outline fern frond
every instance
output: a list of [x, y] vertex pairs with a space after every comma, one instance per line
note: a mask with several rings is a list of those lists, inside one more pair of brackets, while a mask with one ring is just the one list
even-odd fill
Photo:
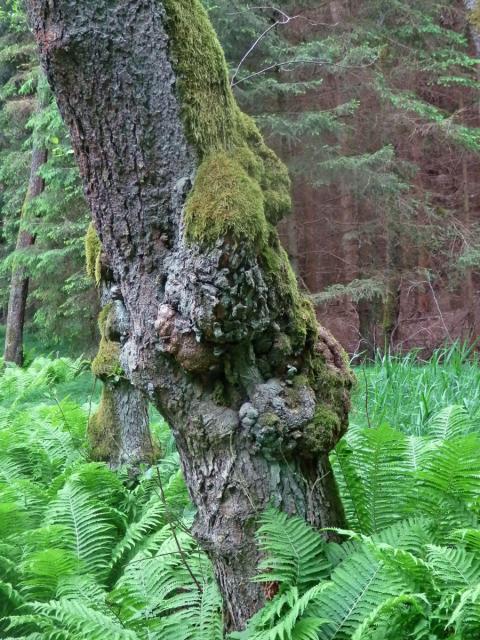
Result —
[[84, 565], [87, 572], [92, 573], [100, 577], [105, 577], [108, 571], [112, 548], [116, 541], [116, 529], [107, 508], [96, 501], [94, 497], [81, 486], [68, 483], [59, 491], [56, 498], [49, 507], [46, 514], [45, 524], [49, 525], [53, 524], [60, 525], [65, 528], [65, 534], [68, 547]]
[[318, 630], [326, 621], [308, 614], [303, 617], [310, 606], [316, 604], [321, 593], [330, 587], [330, 583], [324, 583], [313, 586], [300, 597], [298, 587], [293, 587], [287, 591], [277, 596], [271, 601], [253, 618], [247, 629], [247, 633], [243, 637], [253, 640], [298, 640], [302, 638], [318, 638]]
[[442, 590], [445, 592], [457, 591], [474, 585], [480, 581], [480, 560], [473, 554], [461, 548], [453, 548], [430, 545], [428, 546], [427, 560], [432, 569], [436, 581], [441, 584]]
[[20, 607], [24, 604], [24, 599], [20, 593], [10, 584], [0, 580], [0, 616], [8, 616], [16, 609]]
[[123, 559], [126, 554], [134, 550], [135, 546], [147, 536], [151, 532], [157, 529], [163, 522], [165, 509], [162, 503], [158, 497], [154, 495], [149, 504], [144, 507], [143, 512], [137, 521], [129, 523], [123, 537], [117, 544], [113, 550], [110, 566], [112, 568]]
[[342, 498], [348, 523], [350, 527], [354, 528], [359, 531], [368, 531], [370, 527], [370, 519], [368, 511], [368, 507], [364, 484], [355, 464], [355, 457], [354, 450], [345, 437], [338, 444], [331, 456], [332, 465]]
[[30, 599], [44, 601], [54, 597], [60, 580], [79, 571], [79, 560], [71, 551], [51, 548], [29, 554], [27, 558], [21, 565], [22, 577], [20, 584], [20, 588], [23, 594]]
[[0, 540], [7, 540], [9, 536], [14, 535], [26, 530], [30, 527], [30, 519], [28, 514], [25, 509], [19, 506], [18, 503], [8, 502], [10, 503], [0, 503]]
[[410, 631], [414, 633], [420, 619], [425, 619], [429, 612], [429, 603], [423, 594], [406, 594], [390, 598], [378, 606], [364, 621], [357, 629], [353, 635], [351, 640], [397, 640], [403, 637]]
[[431, 522], [428, 518], [420, 516], [416, 518], [412, 518], [400, 521], [372, 536], [373, 542], [386, 543], [392, 547], [409, 551], [419, 556], [423, 555], [425, 548], [432, 540], [432, 531], [433, 527]]
[[447, 624], [450, 627], [454, 627], [456, 632], [460, 638], [472, 638], [477, 637], [480, 633], [480, 584], [465, 590], [461, 595], [460, 601], [454, 610]]
[[451, 405], [446, 407], [432, 417], [427, 425], [428, 433], [430, 437], [441, 441], [448, 440], [470, 433], [474, 428], [471, 418], [465, 407], [458, 405]]
[[319, 633], [319, 640], [348, 640], [365, 619], [373, 611], [390, 598], [404, 593], [406, 586], [403, 580], [391, 570], [368, 549], [364, 549], [348, 558], [333, 571], [331, 578], [332, 587], [320, 593], [318, 606], [314, 608], [315, 615], [320, 618], [328, 620], [328, 624], [321, 627]]
[[464, 545], [467, 549], [471, 551], [475, 554], [477, 558], [480, 558], [480, 529], [466, 528], [468, 529], [458, 529], [453, 531], [449, 536], [449, 540], [457, 544]]
[[[408, 451], [406, 437], [385, 424], [375, 429], [355, 429], [347, 438], [354, 452], [355, 472], [359, 477], [362, 484], [362, 491], [357, 489], [355, 494], [351, 494], [351, 500], [361, 500], [354, 507], [357, 514], [363, 514], [360, 531], [367, 535], [380, 531], [390, 525], [404, 517], [409, 491], [398, 492], [398, 486], [407, 487], [411, 480], [407, 455]], [[350, 484], [358, 485], [358, 479], [349, 478]]]
[[256, 580], [263, 582], [277, 582], [290, 586], [297, 586], [301, 593], [330, 574], [331, 566], [325, 555], [325, 543], [320, 534], [298, 517], [288, 518], [285, 514], [269, 509], [262, 515], [258, 532], [259, 547], [266, 556], [259, 566], [260, 573]]
[[76, 640], [140, 640], [136, 633], [127, 629], [113, 616], [108, 616], [79, 602], [63, 598], [59, 600], [44, 604], [37, 603], [32, 605], [33, 609], [39, 614], [51, 618], [61, 624], [64, 629], [75, 634]]

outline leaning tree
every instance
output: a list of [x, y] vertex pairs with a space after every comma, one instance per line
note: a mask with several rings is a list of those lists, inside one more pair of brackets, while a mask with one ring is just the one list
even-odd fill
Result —
[[31, 24], [39, 47], [42, 62], [70, 132], [98, 235], [128, 317], [128, 330], [122, 333], [119, 355], [125, 376], [146, 392], [173, 428], [188, 489], [197, 510], [194, 534], [211, 559], [224, 600], [228, 628], [240, 628], [265, 600], [261, 585], [252, 582], [259, 556], [253, 540], [257, 515], [270, 504], [320, 527], [343, 525], [344, 515], [327, 454], [346, 430], [351, 377], [344, 353], [328, 332], [318, 326], [312, 305], [298, 288], [287, 257], [280, 244], [274, 225], [291, 210], [287, 170], [264, 142], [254, 122], [239, 110], [231, 91], [223, 53], [200, 0], [27, 0]]

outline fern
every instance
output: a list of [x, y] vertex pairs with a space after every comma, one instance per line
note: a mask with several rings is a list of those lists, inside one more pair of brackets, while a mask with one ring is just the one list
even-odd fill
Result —
[[407, 460], [407, 441], [404, 435], [385, 425], [376, 429], [352, 430], [348, 437], [348, 441], [354, 453], [349, 464], [345, 465], [345, 447], [341, 448], [337, 456], [338, 463], [336, 467], [337, 473], [343, 475], [340, 485], [348, 490], [348, 513], [354, 514], [354, 521], [363, 533], [368, 534], [379, 531], [405, 516], [408, 492], [398, 493], [398, 482], [407, 486], [411, 478]]
[[39, 615], [54, 620], [66, 631], [73, 633], [76, 640], [139, 640], [137, 633], [126, 629], [113, 614], [109, 616], [78, 601], [63, 598], [44, 604], [32, 604], [34, 611]]
[[86, 571], [97, 574], [100, 578], [104, 578], [108, 570], [111, 549], [114, 544], [116, 531], [110, 514], [104, 505], [97, 503], [87, 491], [73, 483], [67, 483], [64, 488], [59, 491], [56, 498], [50, 505], [46, 513], [45, 524], [57, 524], [64, 527], [65, 535], [68, 541], [68, 546], [78, 559], [84, 564]]
[[437, 582], [441, 583], [442, 590], [446, 593], [452, 591], [456, 592], [466, 587], [471, 587], [480, 581], [480, 559], [475, 558], [475, 555], [461, 548], [452, 548], [430, 545], [428, 548], [427, 559]]
[[405, 589], [405, 585], [401, 578], [386, 567], [385, 563], [375, 558], [373, 554], [366, 549], [348, 558], [334, 570], [331, 577], [332, 587], [321, 594], [317, 612], [318, 617], [326, 618], [330, 622], [319, 630], [319, 640], [348, 639], [369, 613], [389, 598], [401, 594]]
[[423, 594], [405, 594], [390, 598], [375, 608], [356, 630], [351, 640], [383, 640], [406, 637], [410, 633], [415, 634], [415, 630], [420, 631], [422, 622], [427, 617], [429, 609], [429, 603]]
[[262, 609], [252, 620], [245, 634], [232, 634], [232, 638], [238, 638], [244, 640], [316, 640], [318, 636], [318, 629], [328, 622], [309, 613], [319, 601], [321, 594], [332, 585], [324, 583], [310, 588], [301, 596], [296, 586], [277, 596]]
[[[4, 398], [4, 412], [0, 412], [0, 614], [0, 637], [33, 640], [137, 639], [142, 640], [223, 640], [222, 601], [208, 560], [189, 533], [193, 520], [193, 512], [179, 467], [178, 455], [172, 450], [157, 466], [144, 471], [133, 488], [125, 471], [114, 473], [104, 464], [85, 462], [83, 441], [86, 417], [84, 409], [55, 396], [55, 377], [69, 376], [69, 367], [50, 368], [45, 360], [34, 367], [43, 380], [7, 368], [0, 382], [13, 390], [12, 411]], [[407, 435], [386, 425], [373, 429], [354, 426], [331, 457], [344, 498], [351, 531], [343, 531], [344, 543], [329, 543], [302, 520], [270, 509], [259, 518], [258, 541], [262, 557], [257, 581], [278, 584], [278, 592], [250, 622], [245, 632], [231, 634], [232, 640], [411, 640], [474, 639], [480, 636], [480, 536], [477, 519], [480, 490], [480, 444], [474, 420], [463, 406], [455, 405], [425, 419], [425, 435]], [[158, 475], [164, 488], [165, 502], [160, 497]]]
[[269, 510], [261, 517], [259, 532], [259, 544], [261, 551], [267, 555], [267, 559], [262, 561], [259, 568], [261, 572], [257, 580], [264, 582], [277, 582], [291, 586], [297, 586], [301, 594], [306, 589], [329, 575], [331, 566], [325, 555], [325, 543], [319, 533], [306, 526], [303, 520], [296, 517], [290, 518], [273, 510]]
[[465, 435], [473, 430], [473, 425], [470, 416], [465, 407], [456, 405], [451, 405], [438, 412], [429, 422], [427, 426], [429, 436], [434, 439], [441, 440], [446, 440], [453, 439], [459, 436]]
[[21, 568], [22, 576], [20, 587], [23, 594], [30, 599], [35, 600], [48, 600], [55, 596], [60, 581], [69, 576], [78, 572], [78, 558], [70, 551], [63, 549], [46, 549], [41, 551], [37, 551], [28, 555]]

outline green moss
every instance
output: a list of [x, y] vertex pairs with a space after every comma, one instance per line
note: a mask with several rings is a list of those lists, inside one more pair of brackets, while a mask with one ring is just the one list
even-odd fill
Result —
[[263, 156], [264, 168], [264, 172], [262, 180], [262, 185], [265, 201], [265, 214], [269, 222], [274, 225], [290, 213], [292, 205], [290, 193], [291, 185], [287, 169], [285, 166], [273, 152], [265, 146], [265, 152]]
[[293, 351], [301, 351], [308, 342], [312, 343], [316, 341], [318, 334], [317, 322], [314, 308], [309, 299], [299, 290], [297, 280], [292, 268], [287, 254], [280, 244], [278, 238], [275, 234], [271, 236], [270, 243], [262, 249], [261, 257], [264, 266], [267, 282], [279, 293], [281, 308], [285, 309], [288, 324], [286, 328], [291, 340]]
[[338, 435], [341, 431], [341, 422], [339, 416], [331, 409], [328, 406], [320, 405], [317, 409], [313, 420], [305, 429], [303, 438], [304, 442], [305, 450], [313, 454], [330, 451], [338, 439]]
[[291, 210], [290, 183], [286, 167], [266, 145], [253, 120], [241, 112], [236, 103], [230, 86], [224, 54], [205, 10], [199, 0], [166, 0], [167, 26], [171, 46], [172, 62], [177, 77], [183, 118], [187, 137], [197, 150], [201, 163], [192, 195], [187, 206], [185, 222], [187, 239], [205, 245], [210, 245], [220, 237], [231, 234], [235, 238], [258, 248], [266, 239], [267, 221], [274, 225]]
[[252, 246], [263, 246], [269, 233], [264, 213], [262, 192], [257, 182], [249, 176], [236, 158], [225, 152], [218, 152], [208, 157], [202, 164], [198, 172], [194, 188], [188, 200], [185, 215], [186, 234], [189, 240], [210, 244], [214, 243], [220, 237], [229, 236], [238, 241], [246, 242]]
[[95, 376], [104, 379], [117, 376], [121, 376], [123, 373], [119, 358], [120, 356], [120, 343], [108, 339], [108, 333], [107, 328], [113, 306], [110, 302], [102, 308], [98, 318], [98, 324], [101, 336], [98, 352], [92, 363], [92, 371]]
[[246, 172], [249, 176], [259, 183], [261, 182], [264, 171], [264, 167], [260, 158], [250, 149], [245, 144], [235, 149], [232, 153], [232, 157]]
[[473, 8], [469, 13], [468, 18], [469, 21], [473, 26], [476, 30], [480, 30], [480, 4], [477, 0]]
[[231, 147], [235, 134], [237, 114], [238, 110], [230, 87], [225, 56], [206, 12], [199, 0], [165, 0], [164, 4], [168, 18], [167, 28], [170, 39], [173, 62], [182, 99], [182, 112], [189, 141], [196, 147], [201, 159], [213, 151]]
[[167, 27], [171, 45], [172, 62], [178, 81], [178, 88], [187, 138], [195, 146], [201, 162], [193, 189], [185, 210], [185, 234], [187, 240], [205, 246], [212, 246], [219, 238], [228, 237], [245, 244], [260, 255], [266, 270], [267, 283], [279, 293], [279, 301], [287, 316], [288, 332], [294, 351], [300, 351], [317, 337], [317, 324], [314, 309], [306, 297], [300, 292], [288, 259], [272, 227], [291, 210], [290, 181], [286, 167], [266, 144], [254, 120], [238, 108], [230, 86], [224, 54], [200, 0], [165, 0]]
[[238, 119], [238, 139], [241, 144], [246, 144], [249, 148], [262, 163], [262, 170], [259, 179], [265, 199], [265, 214], [268, 221], [275, 226], [280, 220], [291, 212], [292, 203], [290, 194], [291, 184], [287, 168], [274, 152], [266, 145], [262, 136], [253, 119], [244, 113], [239, 112]]
[[101, 251], [102, 249], [100, 240], [93, 224], [94, 223], [90, 223], [85, 238], [86, 272], [96, 282], [97, 286], [100, 284], [101, 276]]
[[98, 353], [92, 362], [92, 371], [95, 376], [101, 378], [105, 378], [119, 376], [123, 373], [120, 363], [120, 344], [101, 337]]
[[225, 385], [220, 381], [216, 381], [212, 394], [212, 397], [215, 403], [219, 406], [229, 406], [229, 402], [227, 397]]
[[271, 428], [280, 426], [280, 419], [278, 415], [272, 412], [267, 412], [260, 416], [259, 424], [263, 427], [269, 427]]
[[107, 303], [101, 310], [98, 317], [97, 321], [101, 337], [107, 337], [107, 326], [109, 319], [110, 314], [113, 308], [113, 303]]
[[91, 459], [97, 461], [110, 461], [115, 455], [118, 449], [117, 436], [118, 427], [116, 417], [113, 397], [108, 387], [104, 387], [99, 407], [96, 413], [91, 417], [88, 427], [88, 436], [90, 455]]

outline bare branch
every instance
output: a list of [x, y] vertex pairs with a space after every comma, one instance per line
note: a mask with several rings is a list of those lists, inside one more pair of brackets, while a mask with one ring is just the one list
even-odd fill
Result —
[[[279, 25], [286, 25], [295, 20], [302, 19], [306, 21], [313, 26], [327, 26], [332, 27], [339, 23], [332, 24], [320, 23], [311, 21], [306, 17], [299, 14], [291, 16], [279, 8], [271, 6], [257, 6], [255, 7], [250, 7], [249, 10], [270, 10], [280, 15], [281, 17], [268, 27], [259, 35], [246, 52], [241, 59], [232, 77], [231, 82], [232, 87], [239, 83], [234, 82], [239, 73], [242, 66], [246, 60], [264, 38]], [[232, 15], [242, 12], [234, 12], [229, 14]]]
[[232, 88], [236, 84], [235, 80], [242, 66], [245, 61], [256, 48], [263, 38], [267, 36], [269, 32], [276, 28], [279, 25], [284, 25], [294, 20], [299, 16], [289, 16], [281, 10], [271, 8], [280, 14], [282, 18], [276, 21], [261, 33], [249, 48], [240, 61], [232, 77], [231, 82]]
[[303, 59], [293, 59], [288, 61], [274, 63], [262, 69], [236, 81], [237, 82], [232, 82], [232, 87], [236, 86], [245, 81], [274, 69], [292, 64], [312, 64], [322, 66], [330, 66], [342, 69], [363, 69], [372, 66], [376, 63], [376, 60], [364, 65], [343, 65], [325, 60]]

